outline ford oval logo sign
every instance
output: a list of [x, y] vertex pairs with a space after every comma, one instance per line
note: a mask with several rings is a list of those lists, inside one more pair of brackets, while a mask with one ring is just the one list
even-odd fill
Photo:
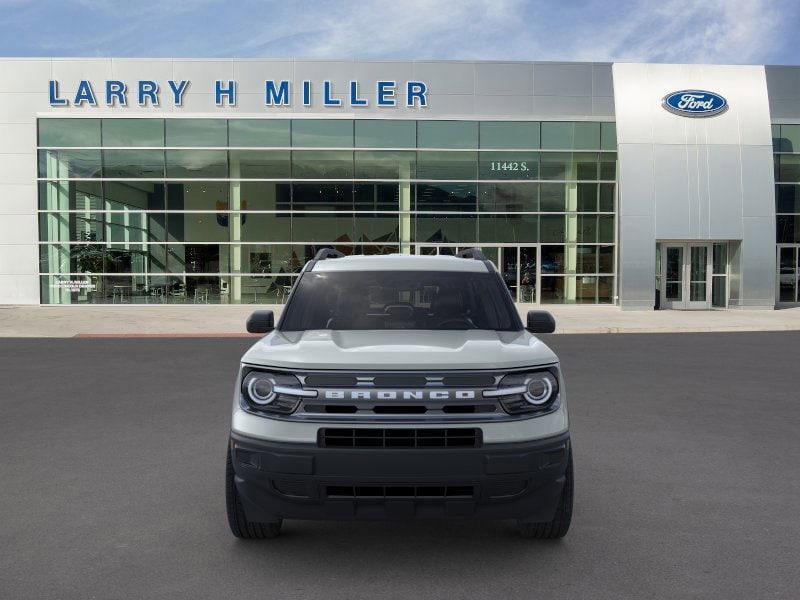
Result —
[[671, 93], [663, 98], [662, 104], [665, 109], [675, 114], [690, 117], [707, 117], [717, 115], [727, 110], [728, 106], [727, 100], [722, 96], [712, 92], [701, 90], [684, 90]]

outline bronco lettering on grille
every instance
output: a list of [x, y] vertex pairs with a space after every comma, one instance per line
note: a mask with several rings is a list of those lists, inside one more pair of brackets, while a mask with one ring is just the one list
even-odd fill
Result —
[[338, 400], [346, 399], [355, 400], [447, 400], [451, 399], [466, 400], [476, 399], [476, 392], [472, 390], [407, 390], [403, 391], [387, 390], [326, 390], [323, 395], [325, 399]]

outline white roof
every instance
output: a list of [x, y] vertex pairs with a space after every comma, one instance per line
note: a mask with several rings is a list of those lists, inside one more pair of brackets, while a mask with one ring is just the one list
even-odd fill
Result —
[[487, 272], [487, 267], [482, 261], [443, 255], [439, 256], [425, 256], [401, 254], [390, 254], [375, 256], [350, 256], [339, 258], [321, 260], [314, 264], [312, 271], [317, 272], [340, 271], [445, 271], [468, 272]]

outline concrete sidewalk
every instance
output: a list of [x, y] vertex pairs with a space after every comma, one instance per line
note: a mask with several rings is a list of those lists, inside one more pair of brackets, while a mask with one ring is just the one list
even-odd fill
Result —
[[[129, 305], [121, 306], [0, 306], [0, 337], [46, 337], [158, 335], [171, 336], [232, 336], [245, 335], [245, 319], [255, 308], [272, 308], [278, 317], [282, 307], [270, 305], [184, 305], [162, 306]], [[616, 307], [578, 306], [549, 306], [517, 305], [522, 316], [530, 308], [545, 308], [555, 315], [558, 333], [635, 333], [680, 332], [769, 331], [800, 330], [800, 308], [771, 311], [756, 310], [700, 311], [622, 311]]]

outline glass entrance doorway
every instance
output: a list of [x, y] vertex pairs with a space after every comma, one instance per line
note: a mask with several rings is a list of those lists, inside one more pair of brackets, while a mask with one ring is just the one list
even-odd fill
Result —
[[[490, 246], [481, 245], [481, 249], [485, 256], [497, 267], [515, 302], [528, 303], [539, 303], [539, 296], [538, 292], [540, 288], [538, 266], [540, 262], [538, 245]], [[416, 253], [422, 255], [454, 255], [460, 250], [474, 247], [474, 245], [462, 246], [452, 245], [418, 244], [416, 248]]]
[[712, 244], [704, 243], [661, 243], [661, 309], [710, 309], [712, 298]]

